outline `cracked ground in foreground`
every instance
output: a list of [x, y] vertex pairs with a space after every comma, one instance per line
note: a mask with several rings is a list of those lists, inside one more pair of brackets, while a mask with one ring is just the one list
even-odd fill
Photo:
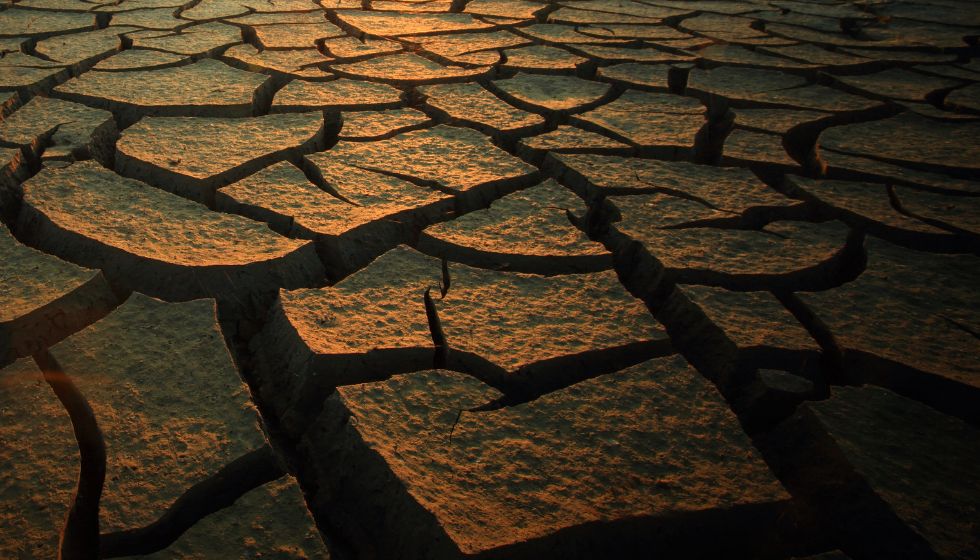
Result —
[[980, 535], [980, 6], [970, 0], [190, 0], [3, 0], [0, 14], [0, 558], [545, 558], [979, 559]]

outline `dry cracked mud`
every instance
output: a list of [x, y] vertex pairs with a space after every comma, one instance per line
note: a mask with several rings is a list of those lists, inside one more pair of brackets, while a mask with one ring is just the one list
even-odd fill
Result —
[[0, 558], [534, 559], [553, 558], [909, 559], [980, 560], [980, 37], [980, 4], [960, 0], [3, 0], [0, 14]]

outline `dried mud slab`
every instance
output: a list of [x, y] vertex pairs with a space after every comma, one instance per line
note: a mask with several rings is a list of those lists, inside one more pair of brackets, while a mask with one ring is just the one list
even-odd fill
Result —
[[564, 49], [543, 45], [535, 45], [504, 50], [506, 61], [501, 67], [508, 70], [528, 72], [559, 73], [572, 73], [581, 65], [587, 63], [588, 59], [571, 53]]
[[419, 250], [432, 255], [483, 268], [503, 269], [542, 274], [552, 274], [604, 270], [612, 267], [612, 256], [598, 243], [592, 241], [570, 221], [570, 214], [580, 216], [586, 213], [585, 203], [571, 191], [551, 180], [506, 196], [493, 202], [488, 209], [474, 211], [450, 221], [428, 227], [421, 234], [418, 244]]
[[868, 244], [868, 261], [866, 270], [855, 280], [827, 292], [802, 292], [798, 295], [826, 326], [844, 350], [867, 355], [878, 361], [867, 367], [869, 376], [887, 379], [891, 371], [883, 361], [901, 364], [973, 387], [980, 387], [980, 374], [975, 364], [980, 342], [975, 333], [980, 332], [980, 325], [973, 310], [977, 306], [975, 284], [980, 275], [980, 261], [974, 255], [946, 255], [912, 251], [870, 237]]
[[951, 124], [930, 119], [911, 113], [903, 113], [887, 119], [828, 128], [822, 132], [818, 140], [820, 149], [873, 158], [892, 163], [909, 165], [927, 170], [946, 171], [967, 170], [975, 176], [980, 176], [980, 148], [974, 140], [980, 135], [980, 123], [972, 122]]
[[914, 401], [876, 387], [839, 387], [830, 399], [808, 404], [838, 445], [847, 459], [900, 518], [928, 541], [934, 550], [943, 558], [973, 558], [977, 549], [976, 520], [980, 514], [978, 509], [980, 481], [976, 467], [979, 457], [976, 443], [980, 435], [975, 427]]
[[388, 85], [343, 78], [327, 82], [311, 82], [300, 80], [293, 80], [276, 93], [271, 106], [271, 112], [302, 112], [319, 109], [364, 110], [396, 108], [401, 104], [401, 91]]
[[186, 22], [176, 17], [176, 11], [174, 7], [160, 7], [145, 9], [125, 10], [114, 13], [112, 17], [112, 23], [116, 25], [138, 26], [147, 30], [153, 30], [154, 34], [159, 35], [161, 31], [173, 31]]
[[136, 29], [132, 27], [114, 27], [93, 31], [53, 37], [37, 42], [34, 51], [50, 60], [67, 64], [80, 65], [112, 52], [120, 50], [122, 45], [120, 35]]
[[664, 90], [668, 88], [668, 75], [671, 65], [658, 65], [631, 63], [621, 63], [597, 69], [597, 77], [602, 79], [628, 86], [638, 86]]
[[[284, 291], [256, 348], [264, 357], [260, 375], [263, 389], [289, 430], [309, 423], [301, 417], [333, 385], [358, 383], [399, 373], [429, 369], [440, 354], [448, 369], [467, 372], [497, 386], [519, 401], [576, 382], [593, 371], [630, 365], [641, 359], [670, 352], [666, 335], [641, 302], [627, 293], [611, 271], [558, 276], [547, 276], [484, 270], [450, 262], [443, 277], [439, 260], [403, 246], [393, 249], [330, 288]], [[441, 318], [441, 331], [450, 350], [437, 350], [427, 316], [434, 312]], [[428, 288], [438, 293], [442, 285], [448, 293], [429, 309], [422, 299]]]
[[250, 118], [156, 117], [147, 117], [123, 132], [118, 142], [115, 167], [121, 174], [142, 180], [194, 200], [206, 202], [211, 201], [217, 188], [277, 161], [297, 157], [301, 154], [323, 148], [325, 123], [323, 113], [305, 113], [268, 115]]
[[820, 163], [824, 165], [828, 176], [845, 179], [858, 180], [870, 180], [883, 183], [909, 184], [946, 192], [968, 194], [980, 194], [980, 181], [964, 179], [946, 174], [915, 169], [901, 161], [901, 165], [861, 156], [853, 155], [826, 149], [819, 152]]
[[357, 10], [336, 10], [335, 14], [343, 25], [371, 36], [382, 37], [428, 34], [478, 30], [493, 27], [492, 25], [479, 20], [468, 14], [449, 13], [441, 14], [385, 12], [376, 12]]
[[559, 76], [518, 73], [514, 78], [492, 82], [494, 88], [500, 91], [517, 105], [528, 110], [562, 112], [576, 112], [594, 104], [604, 97], [610, 89], [609, 85], [570, 76]]
[[520, 28], [520, 32], [544, 43], [558, 46], [565, 45], [573, 45], [594, 43], [599, 44], [609, 43], [614, 44], [622, 44], [624, 40], [619, 40], [595, 37], [587, 34], [581, 33], [575, 26], [567, 25], [546, 23], [548, 24], [536, 24], [529, 26]]
[[746, 129], [777, 134], [784, 134], [794, 127], [809, 122], [815, 121], [829, 116], [829, 113], [805, 110], [783, 109], [762, 109], [740, 108], [735, 111], [735, 121], [738, 126]]
[[[547, 21], [566, 24], [659, 24], [662, 17], [660, 14], [650, 17], [633, 13], [617, 13], [615, 4], [607, 4], [606, 8], [595, 6], [578, 4], [582, 9], [570, 7], [563, 7], [549, 14]], [[633, 2], [629, 2], [626, 6], [637, 7], [641, 10], [647, 10], [651, 12], [658, 12], [664, 9], [654, 6], [648, 6]]]
[[571, 120], [574, 124], [598, 131], [604, 131], [616, 139], [641, 148], [675, 158], [693, 154], [697, 132], [706, 124], [704, 107], [695, 99], [675, 95], [628, 90], [615, 101], [582, 114], [573, 116]]
[[583, 45], [572, 47], [574, 51], [584, 54], [592, 60], [607, 64], [627, 62], [655, 63], [678, 62], [687, 62], [694, 61], [696, 57], [688, 55], [680, 55], [651, 48], [628, 48], [600, 45]]
[[692, 51], [698, 58], [716, 63], [758, 67], [769, 69], [779, 69], [796, 70], [817, 68], [817, 65], [782, 57], [766, 55], [757, 50], [752, 50], [740, 45], [724, 44], [713, 44], [706, 47]]
[[726, 137], [724, 142], [722, 162], [727, 165], [759, 165], [771, 168], [798, 169], [800, 165], [786, 153], [783, 143], [783, 139], [780, 135], [758, 132], [736, 128]]
[[116, 305], [117, 298], [100, 272], [79, 267], [21, 244], [4, 227], [0, 226], [0, 285], [4, 286], [0, 303], [0, 363], [6, 363], [15, 358], [31, 355], [102, 317]]
[[922, 74], [898, 68], [894, 68], [870, 74], [836, 77], [838, 81], [852, 88], [873, 96], [903, 101], [924, 101], [931, 92], [959, 85], [963, 82]]
[[807, 331], [771, 292], [759, 291], [732, 291], [713, 286], [680, 285], [677, 290], [699, 307], [705, 315], [739, 350], [740, 359], [793, 368], [801, 366], [806, 360], [816, 360], [821, 349]]
[[[585, 197], [598, 197], [655, 193], [677, 197], [701, 207], [700, 212], [712, 213], [716, 217], [737, 219], [749, 223], [761, 223], [781, 213], [791, 213], [801, 202], [785, 196], [769, 187], [747, 169], [708, 166], [683, 162], [671, 162], [646, 159], [586, 154], [552, 154], [551, 161], [562, 181]], [[682, 225], [688, 221], [661, 221], [658, 227]]]
[[534, 18], [537, 13], [542, 11], [544, 7], [540, 3], [521, 0], [472, 0], [466, 4], [464, 12], [477, 15], [507, 17], [512, 18], [524, 18], [529, 19]]
[[215, 60], [205, 59], [190, 65], [153, 70], [139, 70], [128, 72], [90, 72], [68, 81], [55, 89], [56, 96], [127, 114], [132, 121], [143, 115], [174, 116], [212, 116], [241, 117], [252, 115], [257, 90], [268, 80], [266, 76], [233, 68]]
[[201, 205], [133, 180], [121, 177], [88, 160], [59, 169], [45, 169], [24, 184], [24, 200], [17, 227], [33, 245], [84, 266], [102, 269], [109, 279], [150, 294], [174, 300], [214, 297], [231, 305], [246, 305], [255, 294], [285, 285], [297, 287], [319, 283], [324, 273], [311, 243], [287, 239], [275, 234], [263, 225], [244, 218], [213, 212]]
[[741, 104], [776, 107], [793, 107], [804, 109], [837, 112], [862, 111], [880, 105], [880, 101], [872, 100], [844, 93], [826, 86], [816, 85], [807, 85], [806, 79], [792, 74], [771, 70], [722, 66], [711, 70], [696, 68], [691, 71], [687, 85], [690, 91], [721, 96]]
[[325, 14], [319, 10], [313, 9], [312, 11], [296, 12], [279, 12], [275, 11], [270, 13], [257, 12], [244, 16], [238, 17], [228, 20], [233, 23], [242, 24], [250, 26], [268, 26], [288, 24], [295, 24], [308, 25], [325, 23]]
[[17, 8], [10, 8], [0, 13], [0, 37], [20, 37], [45, 36], [58, 33], [83, 31], [96, 28], [96, 20], [94, 15], [81, 13], [30, 10]]
[[41, 151], [40, 157], [45, 160], [68, 160], [94, 158], [104, 162], [111, 161], [112, 147], [117, 135], [116, 125], [110, 112], [66, 101], [44, 97], [35, 97], [11, 115], [0, 121], [0, 142], [21, 146], [31, 151]]
[[326, 57], [314, 47], [298, 49], [278, 50], [267, 49], [261, 50], [249, 44], [234, 46], [224, 51], [222, 57], [230, 63], [236, 66], [240, 66], [249, 71], [261, 73], [283, 74], [292, 78], [307, 79], [321, 79], [333, 77], [333, 74], [322, 69], [320, 65], [334, 60]]
[[316, 240], [318, 248], [328, 270], [333, 273], [348, 272], [366, 264], [375, 256], [412, 237], [411, 233], [452, 210], [452, 199], [449, 195], [396, 178], [345, 165], [342, 159], [328, 152], [306, 156], [314, 171], [336, 194], [329, 193], [311, 183], [304, 173], [289, 163], [279, 163], [220, 190], [217, 199], [217, 208], [267, 222], [275, 230], [285, 235]]
[[894, 190], [896, 202], [902, 211], [935, 226], [974, 238], [980, 235], [980, 199], [974, 197], [954, 196], [944, 193], [936, 193], [903, 186], [895, 186]]
[[[498, 393], [474, 379], [447, 371], [428, 371], [396, 377], [386, 381], [339, 388], [299, 446], [307, 455], [337, 459], [316, 462], [315, 471], [323, 484], [315, 500], [335, 517], [349, 516], [365, 530], [356, 545], [381, 555], [423, 556], [421, 550], [447, 559], [482, 554], [524, 558], [550, 553], [575, 558], [587, 550], [606, 550], [616, 554], [654, 548], [659, 531], [669, 532], [670, 518], [685, 515], [695, 526], [708, 511], [733, 520], [739, 507], [754, 506], [748, 518], [778, 507], [788, 497], [757, 454], [719, 394], [682, 359], [676, 357], [650, 361], [543, 396], [532, 402], [489, 412], [457, 412], [494, 399]], [[694, 539], [673, 535], [685, 545], [699, 547]], [[697, 531], [703, 536], [713, 532], [709, 521]], [[615, 487], [614, 495], [596, 491]], [[347, 501], [348, 494], [363, 499]], [[346, 481], [342, 487], [329, 481]]]
[[[628, 294], [611, 271], [594, 273], [545, 277], [483, 270], [451, 264], [448, 271], [453, 283], [448, 293], [438, 304], [443, 329], [453, 353], [473, 354], [510, 372], [521, 372], [526, 375], [534, 369], [533, 364], [566, 356], [648, 341], [666, 341], [666, 336], [641, 302]], [[557, 310], [553, 304], [560, 299], [566, 303]], [[578, 320], [569, 321], [573, 313], [578, 314]]]
[[185, 59], [185, 56], [160, 51], [137, 49], [127, 49], [102, 60], [91, 68], [96, 71], [117, 72], [123, 72], [137, 70], [149, 70], [176, 64]]
[[501, 59], [499, 49], [531, 44], [530, 40], [507, 31], [436, 35], [416, 37], [408, 39], [411, 43], [420, 45], [423, 50], [437, 57], [450, 62], [481, 65], [498, 63]]
[[[192, 20], [205, 20], [219, 18], [228, 18], [245, 16], [257, 12], [261, 13], [266, 12], [270, 13], [268, 17], [275, 17], [275, 12], [304, 12], [317, 9], [314, 4], [300, 0], [203, 0], [191, 8], [182, 12], [181, 17]], [[280, 17], [296, 18], [295, 13]]]
[[472, 68], [460, 66], [445, 66], [412, 53], [382, 56], [347, 64], [334, 64], [330, 69], [343, 76], [406, 86], [471, 80], [486, 74], [491, 70], [489, 66]]
[[349, 165], [400, 177], [421, 184], [429, 185], [457, 196], [466, 207], [474, 200], [495, 198], [494, 193], [502, 193], [530, 183], [537, 174], [537, 170], [493, 145], [487, 137], [471, 129], [441, 125], [432, 128], [409, 132], [380, 142], [342, 142], [331, 148], [330, 152]]
[[71, 73], [70, 68], [60, 64], [46, 61], [17, 52], [13, 52], [0, 57], [0, 91], [13, 91], [31, 95], [47, 91], [52, 87], [70, 77]]
[[[980, 113], [980, 84], [970, 84], [972, 85], [957, 89], [949, 93], [945, 98], [944, 102], [947, 107], [956, 110], [965, 111], [975, 113]], [[978, 77], [973, 79], [980, 79], [980, 75]]]
[[[92, 407], [107, 444], [107, 474], [101, 502], [101, 531], [108, 532], [144, 526], [156, 520], [183, 492], [238, 457], [266, 443], [245, 385], [241, 382], [217, 326], [213, 301], [202, 300], [171, 305], [136, 293], [112, 314], [54, 347], [52, 353]], [[0, 382], [3, 386], [3, 415], [20, 418], [18, 422], [3, 422], [4, 456], [8, 468], [3, 498], [3, 546], [34, 557], [52, 556], [57, 543], [57, 529], [68, 506], [77, 471], [77, 452], [68, 418], [38, 370], [25, 360], [0, 371]], [[289, 477], [248, 493], [233, 506], [202, 520], [157, 558], [207, 557], [230, 553], [244, 556], [289, 551], [315, 559], [327, 556], [295, 481]]]
[[867, 58], [850, 54], [840, 51], [834, 51], [810, 44], [796, 44], [784, 46], [765, 46], [758, 49], [766, 53], [774, 54], [820, 65], [835, 67], [844, 67], [867, 64], [872, 61]]
[[[903, 245], [924, 250], [940, 247], [950, 248], [956, 244], [956, 234], [896, 210], [887, 185], [871, 183], [809, 179], [796, 176], [786, 176], [787, 185], [799, 190], [806, 196], [830, 208], [844, 220], [856, 226], [864, 227], [878, 236]], [[909, 193], [908, 199], [913, 208], [920, 209], [915, 203], [919, 201], [932, 203], [921, 209], [931, 215], [944, 219], [946, 213], [961, 202], [967, 212], [975, 206], [969, 197], [951, 197], [902, 188], [902, 193]], [[944, 209], [942, 215], [937, 214], [936, 207]]]
[[492, 134], [507, 134], [526, 133], [544, 124], [545, 120], [539, 115], [526, 112], [511, 106], [498, 98], [478, 84], [449, 84], [418, 87], [418, 92], [426, 97], [425, 104], [446, 115], [452, 120], [464, 123], [471, 123], [478, 128]]
[[[123, 325], [63, 353], [113, 408], [111, 428], [128, 434], [125, 484], [141, 475], [187, 488], [229, 461], [225, 457], [190, 477], [180, 469], [222, 450], [224, 428], [210, 429], [179, 409], [187, 392], [199, 406], [249, 415], [252, 442], [270, 455], [245, 390], [230, 399], [207, 388], [227, 372], [241, 386], [227, 353], [232, 348], [288, 468], [295, 470], [327, 544], [312, 526], [297, 481], [283, 476], [197, 524], [161, 558], [324, 557], [324, 543], [338, 556], [377, 558], [618, 558], [658, 556], [692, 558], [975, 557], [973, 494], [949, 498], [950, 489], [974, 479], [941, 465], [927, 481], [930, 462], [965, 463], [971, 454], [915, 441], [958, 429], [929, 415], [980, 426], [976, 305], [980, 227], [978, 14], [969, 0], [879, 0], [861, 3], [794, 0], [11, 0], [0, 6], [0, 222], [0, 382], [0, 466], [0, 541], [0, 557], [51, 557], [72, 489], [78, 450], [63, 410], [26, 356], [45, 364], [45, 348], [80, 338], [136, 304]], [[917, 403], [870, 399], [865, 414], [897, 413], [878, 443], [855, 442], [816, 409], [840, 405], [841, 387], [880, 387]], [[153, 482], [132, 482], [116, 499], [112, 529], [157, 518], [178, 493], [159, 497]], [[193, 321], [155, 312], [201, 297], [215, 299]], [[838, 423], [871, 439], [874, 429], [844, 410]]]
[[314, 47], [317, 40], [344, 36], [344, 32], [334, 25], [325, 21], [315, 24], [278, 24], [258, 25], [250, 26], [257, 40], [264, 49], [280, 50], [285, 49], [297, 49]]
[[401, 43], [384, 39], [371, 39], [359, 40], [353, 37], [339, 37], [337, 38], [330, 38], [323, 41], [323, 49], [332, 56], [340, 60], [349, 59], [357, 59], [368, 56], [391, 54], [402, 50]]
[[[802, 282], [833, 283], [838, 261], [842, 258], [850, 230], [841, 222], [814, 223], [790, 220], [773, 222], [760, 229], [729, 229], [722, 227], [695, 227], [699, 221], [710, 221], [724, 217], [719, 212], [694, 201], [671, 196], [655, 194], [610, 197], [609, 201], [622, 218], [611, 225], [612, 231], [610, 241], [616, 251], [626, 251], [629, 242], [638, 242], [644, 251], [656, 260], [655, 270], [676, 282], [715, 285], [741, 289], [770, 289], [798, 285]], [[686, 225], [678, 230], [670, 226]]]
[[366, 111], [346, 112], [342, 114], [342, 126], [339, 136], [339, 140], [379, 140], [412, 130], [428, 126], [433, 122], [426, 114], [414, 109], [405, 108], [380, 111]]
[[566, 153], [628, 153], [634, 151], [629, 145], [612, 139], [606, 136], [571, 126], [562, 125], [553, 131], [524, 138], [518, 141], [518, 151], [523, 158], [539, 160], [544, 157], [547, 152]]
[[198, 57], [203, 56], [213, 56], [230, 46], [242, 43], [242, 34], [239, 28], [218, 22], [212, 22], [185, 28], [178, 32], [171, 33], [156, 31], [145, 31], [128, 34], [135, 47], [156, 49], [172, 53]]

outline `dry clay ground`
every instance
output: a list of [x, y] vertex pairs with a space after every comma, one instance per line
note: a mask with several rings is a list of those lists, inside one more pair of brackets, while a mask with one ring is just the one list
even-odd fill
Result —
[[251, 558], [980, 558], [980, 46], [980, 5], [970, 0], [640, 0], [364, 0], [4, 0], [0, 13], [0, 558], [53, 558], [70, 507], [62, 557]]

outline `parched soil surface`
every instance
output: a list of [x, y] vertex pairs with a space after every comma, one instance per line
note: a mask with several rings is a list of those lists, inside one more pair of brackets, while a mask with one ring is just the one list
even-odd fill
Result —
[[961, 0], [2, 0], [0, 21], [0, 558], [323, 559], [980, 559], [980, 3]]

